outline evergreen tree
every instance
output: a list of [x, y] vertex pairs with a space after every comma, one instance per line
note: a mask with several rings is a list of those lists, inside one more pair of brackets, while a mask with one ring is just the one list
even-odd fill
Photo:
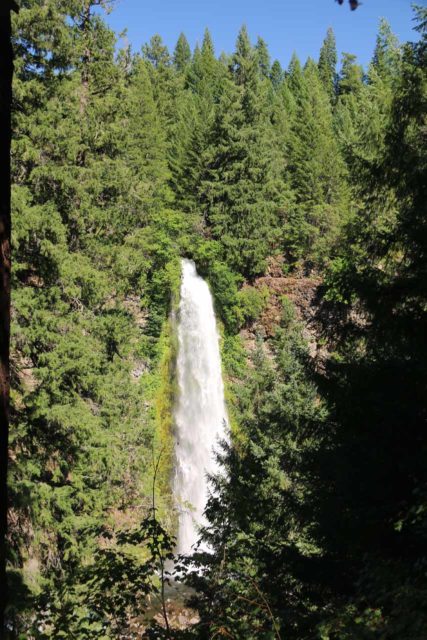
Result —
[[290, 147], [289, 177], [296, 196], [296, 207], [289, 212], [285, 227], [285, 249], [291, 261], [305, 260], [307, 264], [319, 264], [331, 254], [340, 227], [344, 221], [345, 211], [345, 169], [335, 140], [331, 108], [328, 95], [322, 84], [317, 67], [313, 61], [308, 62], [302, 76], [296, 60], [288, 81], [296, 103], [296, 110]]
[[344, 52], [342, 60], [338, 83], [338, 91], [339, 95], [357, 94], [361, 90], [363, 81], [363, 71], [361, 66], [356, 63], [356, 56]]
[[391, 30], [389, 23], [384, 18], [380, 22], [372, 63], [372, 66], [377, 74], [384, 79], [391, 79], [396, 78], [399, 72], [400, 58], [401, 57], [399, 44], [398, 40]]
[[249, 36], [245, 25], [243, 25], [238, 34], [236, 44], [236, 48], [233, 57], [233, 72], [235, 81], [237, 85], [243, 86], [250, 82], [254, 75], [255, 57], [254, 51], [250, 42]]
[[260, 37], [258, 37], [257, 42], [255, 46], [255, 54], [257, 59], [259, 70], [261, 77], [266, 78], [270, 77], [271, 68], [270, 57], [267, 45], [265, 41]]
[[150, 40], [150, 44], [145, 44], [142, 48], [143, 57], [149, 61], [155, 68], [159, 68], [168, 66], [171, 62], [171, 58], [167, 48], [163, 43], [162, 39], [160, 35], [156, 34]]
[[277, 89], [280, 87], [284, 79], [284, 72], [278, 60], [275, 60], [271, 66], [270, 77], [272, 83], [274, 88]]
[[200, 215], [198, 193], [203, 167], [203, 156], [208, 143], [208, 135], [214, 115], [215, 108], [222, 90], [222, 79], [226, 73], [226, 69], [215, 57], [212, 39], [208, 30], [206, 29], [201, 50], [197, 45], [188, 72], [188, 84], [193, 95], [181, 96], [181, 100], [178, 106], [178, 123], [174, 135], [174, 143], [171, 161], [174, 168], [173, 186], [178, 199], [179, 206], [183, 207], [186, 211]]
[[332, 102], [334, 101], [336, 92], [336, 74], [337, 56], [335, 36], [332, 29], [329, 28], [321, 49], [318, 64], [320, 77], [325, 88]]
[[188, 94], [182, 95], [177, 105], [176, 118], [177, 125], [171, 134], [172, 143], [169, 158], [169, 164], [171, 171], [171, 177], [170, 181], [173, 191], [176, 204], [179, 208], [187, 213], [198, 212], [197, 187], [199, 183], [202, 166], [202, 155], [206, 147], [207, 132], [210, 120], [203, 117], [210, 113], [210, 109], [203, 110], [203, 115], [200, 102], [192, 92], [188, 92]]
[[286, 78], [287, 84], [292, 93], [296, 97], [303, 89], [303, 76], [301, 64], [299, 59], [295, 52], [293, 54], [287, 71]]
[[252, 277], [263, 270], [266, 258], [273, 246], [278, 222], [276, 218], [279, 202], [278, 190], [280, 179], [275, 161], [275, 149], [271, 139], [271, 131], [266, 96], [259, 78], [255, 56], [249, 42], [246, 29], [243, 27], [238, 36], [233, 62], [234, 83], [230, 78], [226, 82], [210, 135], [210, 143], [205, 156], [205, 170], [201, 188], [201, 200], [207, 222], [215, 238], [222, 238], [226, 261], [245, 276]]
[[214, 52], [214, 47], [212, 37], [208, 28], [206, 28], [204, 33], [204, 37], [202, 42], [201, 53], [205, 60], [211, 60], [215, 57]]
[[191, 51], [190, 46], [186, 37], [182, 32], [178, 39], [175, 49], [173, 58], [174, 64], [178, 72], [182, 72], [186, 70], [191, 60]]
[[[143, 404], [141, 386], [131, 377], [138, 355], [148, 363], [154, 355], [148, 334], [158, 335], [170, 302], [175, 250], [172, 238], [180, 224], [164, 207], [170, 199], [164, 153], [164, 132], [160, 129], [145, 61], [136, 60], [130, 74], [114, 59], [115, 37], [93, 10], [93, 3], [84, 4], [84, 29], [81, 14], [75, 7], [43, 6], [36, 3], [22, 10], [15, 22], [16, 46], [24, 51], [16, 70], [15, 98], [22, 106], [14, 112], [15, 139], [13, 160], [15, 261], [13, 275], [15, 291], [13, 368], [15, 401], [12, 447], [15, 454], [10, 476], [11, 495], [19, 524], [13, 528], [10, 577], [18, 594], [7, 615], [15, 630], [32, 635], [44, 624], [46, 613], [61, 597], [61, 583], [67, 583], [69, 600], [60, 617], [50, 623], [52, 632], [59, 635], [72, 624], [78, 637], [95, 637], [106, 628], [98, 621], [84, 628], [91, 614], [85, 599], [80, 567], [91, 565], [99, 545], [99, 531], [111, 518], [111, 509], [126, 510], [144, 503], [151, 470], [144, 457], [157, 436], [153, 419]], [[150, 309], [143, 337], [136, 318], [145, 304]], [[34, 18], [41, 15], [44, 19], [32, 45]], [[37, 610], [23, 617], [21, 608], [38, 603]], [[136, 308], [130, 313], [128, 296], [136, 298]], [[36, 569], [29, 567], [30, 557], [37, 558]], [[66, 57], [74, 67], [62, 69]], [[36, 67], [31, 64], [35, 55], [39, 61]]]
[[281, 326], [274, 341], [273, 352], [267, 359], [260, 342], [253, 356], [252, 366], [245, 373], [245, 384], [238, 393], [244, 439], [238, 448], [226, 447], [221, 459], [226, 464], [227, 474], [215, 480], [215, 488], [220, 493], [209, 501], [207, 513], [211, 525], [205, 531], [205, 537], [215, 553], [195, 555], [194, 560], [204, 568], [193, 576], [201, 622], [210, 637], [223, 628], [230, 636], [253, 640], [272, 637], [309, 638], [315, 634], [316, 624], [322, 617], [322, 608], [312, 604], [323, 603], [327, 589], [328, 573], [322, 574], [322, 548], [312, 539], [316, 514], [307, 509], [316, 480], [312, 472], [307, 473], [309, 461], [322, 441], [322, 431], [327, 417], [326, 408], [318, 396], [310, 376], [307, 349], [291, 303], [284, 299]]
[[[341, 497], [339, 504], [333, 499], [325, 516], [324, 532], [335, 526], [331, 520], [341, 504], [345, 505], [346, 517], [340, 520], [344, 535], [328, 541], [330, 553], [340, 559], [342, 575], [349, 575], [349, 596], [354, 604], [353, 612], [340, 607], [327, 629], [340, 628], [350, 636], [357, 627], [362, 634], [374, 637], [379, 634], [392, 639], [418, 637], [426, 626], [426, 613], [422, 603], [426, 580], [420, 571], [425, 545], [425, 511], [421, 506], [425, 500], [425, 449], [422, 436], [425, 421], [424, 390], [426, 386], [425, 367], [425, 249], [426, 245], [425, 186], [425, 147], [421, 140], [425, 105], [426, 49], [425, 10], [423, 10], [420, 43], [405, 46], [402, 75], [393, 100], [382, 153], [373, 155], [358, 166], [358, 194], [364, 205], [349, 229], [346, 248], [335, 264], [329, 282], [329, 297], [344, 301], [366, 319], [361, 327], [350, 317], [340, 336], [339, 352], [343, 359], [332, 367], [331, 393], [337, 412], [336, 421], [340, 428], [333, 443], [328, 467], [336, 469], [333, 493], [339, 488]], [[345, 483], [348, 468], [352, 468], [352, 481]]]
[[224, 73], [224, 67], [215, 57], [214, 47], [210, 33], [206, 28], [201, 49], [197, 44], [195, 49], [191, 66], [189, 70], [189, 84], [193, 91], [204, 101], [209, 103], [210, 109], [218, 99], [221, 91], [221, 79]]
[[[362, 80], [362, 70], [356, 63], [354, 58], [345, 53], [340, 83], [340, 92], [335, 111], [335, 119], [337, 138], [346, 158], [348, 164], [351, 169], [350, 178], [354, 183], [358, 183], [358, 174], [365, 162], [372, 162], [374, 158], [380, 158], [384, 152], [385, 135], [391, 111], [391, 107], [396, 80], [399, 76], [400, 54], [398, 50], [393, 48], [393, 37], [390, 32], [388, 25], [383, 21], [380, 27], [381, 32], [377, 39], [377, 43], [384, 42], [384, 56], [389, 59], [390, 63], [388, 67], [373, 63], [370, 65], [366, 84]], [[389, 46], [388, 41], [390, 45], [390, 51], [394, 51], [396, 55], [387, 53]]]

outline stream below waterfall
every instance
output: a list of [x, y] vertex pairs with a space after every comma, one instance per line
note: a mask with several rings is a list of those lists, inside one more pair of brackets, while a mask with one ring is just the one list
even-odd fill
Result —
[[193, 261], [183, 258], [179, 309], [177, 323], [178, 346], [177, 369], [178, 395], [174, 413], [175, 433], [175, 455], [176, 459], [173, 490], [178, 512], [177, 553], [190, 554], [199, 537], [199, 527], [207, 522], [203, 514], [209, 491], [208, 475], [218, 473], [219, 467], [214, 452], [220, 440], [227, 439], [227, 415], [225, 405], [218, 334], [212, 297], [207, 283], [198, 275]]

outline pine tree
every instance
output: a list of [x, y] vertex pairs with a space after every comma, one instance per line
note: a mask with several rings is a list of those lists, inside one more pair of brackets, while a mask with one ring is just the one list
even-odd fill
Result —
[[272, 142], [267, 98], [258, 74], [257, 63], [244, 26], [238, 35], [233, 62], [233, 79], [227, 79], [210, 135], [210, 144], [206, 153], [204, 177], [201, 188], [201, 200], [207, 223], [214, 237], [222, 240], [225, 258], [230, 265], [248, 277], [252, 277], [264, 269], [266, 256], [272, 251], [278, 222], [275, 218], [279, 203], [278, 186], [280, 165], [275, 163], [275, 148]]
[[336, 93], [336, 74], [337, 56], [335, 36], [332, 29], [329, 28], [321, 49], [318, 64], [320, 77], [325, 88], [332, 102], [334, 101]]
[[304, 85], [303, 80], [303, 76], [301, 64], [299, 59], [295, 52], [293, 54], [287, 71], [286, 78], [287, 85], [294, 96], [297, 97], [303, 90]]
[[392, 32], [389, 24], [385, 19], [381, 19], [372, 62], [372, 67], [378, 75], [384, 79], [389, 80], [398, 77], [401, 55], [398, 39]]
[[317, 66], [313, 61], [308, 61], [303, 76], [297, 63], [288, 79], [291, 91], [296, 103], [296, 108], [290, 147], [289, 177], [296, 196], [296, 206], [289, 216], [285, 226], [285, 246], [290, 259], [298, 260], [302, 258], [309, 262], [320, 263], [331, 253], [345, 214], [344, 200], [345, 186], [344, 178], [345, 170], [334, 135], [331, 107], [328, 95], [322, 84]]
[[339, 95], [357, 94], [361, 90], [363, 82], [363, 70], [361, 66], [356, 63], [356, 56], [352, 54], [344, 53], [342, 59], [341, 68], [338, 83], [338, 91]]
[[200, 206], [198, 194], [203, 166], [203, 156], [208, 143], [208, 133], [212, 123], [213, 113], [212, 102], [196, 95], [191, 94], [181, 98], [178, 104], [177, 115], [177, 126], [173, 135], [173, 152], [170, 158], [170, 162], [172, 170], [172, 183], [177, 205], [188, 214], [193, 213], [200, 218]]
[[163, 43], [162, 39], [160, 35], [156, 34], [150, 40], [149, 44], [145, 44], [142, 48], [144, 58], [148, 60], [155, 68], [159, 68], [164, 67], [169, 65], [171, 61], [171, 58], [167, 48]]
[[206, 28], [204, 34], [201, 50], [202, 56], [206, 61], [214, 59], [215, 55], [214, 46], [213, 42], [212, 37], [208, 28]]
[[371, 65], [367, 83], [363, 82], [361, 67], [355, 63], [355, 57], [349, 54], [344, 54], [342, 68], [339, 80], [339, 95], [335, 111], [335, 122], [338, 141], [351, 170], [349, 174], [350, 180], [357, 183], [357, 164], [372, 160], [374, 156], [380, 156], [383, 150], [384, 136], [391, 106], [392, 93], [391, 84], [387, 81], [383, 80]]
[[173, 59], [174, 65], [178, 72], [182, 72], [186, 70], [191, 61], [191, 51], [190, 46], [186, 37], [182, 32], [178, 39], [175, 49]]
[[129, 219], [128, 224], [128, 229], [143, 224], [147, 221], [148, 212], [159, 209], [171, 201], [171, 194], [166, 185], [170, 177], [167, 162], [167, 150], [165, 124], [159, 112], [155, 102], [153, 88], [146, 62], [136, 58], [132, 67], [126, 90], [126, 112], [124, 116], [127, 122], [126, 133], [126, 140], [123, 145], [122, 151], [127, 167], [131, 168], [134, 175], [138, 176], [138, 181], [136, 185], [135, 206], [139, 206], [139, 220]]
[[[170, 301], [178, 220], [164, 207], [170, 200], [165, 152], [165, 136], [155, 104], [147, 63], [138, 59], [126, 66], [115, 61], [115, 37], [90, 4], [34, 3], [21, 11], [15, 23], [16, 46], [22, 51], [17, 68], [15, 96], [21, 107], [13, 113], [15, 133], [13, 153], [14, 198], [14, 350], [12, 356], [14, 371], [15, 416], [12, 445], [16, 453], [10, 476], [11, 496], [16, 509], [29, 534], [14, 526], [11, 550], [14, 564], [11, 576], [18, 588], [21, 583], [29, 553], [38, 558], [38, 568], [30, 577], [41, 589], [31, 594], [21, 585], [19, 594], [30, 597], [31, 602], [15, 600], [10, 606], [10, 623], [24, 625], [21, 633], [35, 635], [29, 627], [49, 624], [53, 634], [67, 634], [71, 625], [77, 637], [96, 637], [103, 625], [85, 623], [92, 615], [81, 583], [80, 567], [91, 563], [98, 546], [100, 530], [107, 522], [112, 507], [124, 508], [144, 501], [143, 485], [132, 481], [142, 472], [146, 482], [150, 472], [143, 460], [145, 448], [153, 443], [154, 428], [131, 374], [138, 346], [148, 340], [127, 307], [123, 296], [142, 297], [150, 311], [145, 332], [158, 335]], [[64, 581], [68, 588], [61, 619], [46, 620], [62, 596]], [[152, 356], [150, 350], [141, 346], [141, 356], [148, 361]], [[29, 372], [30, 384], [20, 372], [23, 367]], [[17, 613], [27, 603], [27, 613]], [[70, 611], [84, 612], [75, 617]]]
[[275, 60], [271, 66], [270, 77], [273, 87], [277, 90], [281, 85], [284, 79], [284, 72], [278, 60]]
[[178, 199], [179, 206], [187, 212], [195, 215], [195, 220], [200, 219], [200, 205], [198, 194], [203, 168], [203, 158], [208, 142], [208, 136], [213, 120], [216, 108], [223, 90], [224, 79], [227, 73], [227, 67], [216, 59], [214, 48], [210, 32], [206, 28], [201, 49], [197, 44], [187, 76], [188, 86], [191, 91], [191, 95], [181, 95], [177, 111], [177, 126], [173, 134], [173, 152], [171, 160], [174, 168], [173, 187]]
[[192, 62], [189, 71], [189, 84], [193, 91], [200, 97], [202, 101], [207, 101], [212, 107], [217, 101], [221, 91], [221, 79], [225, 71], [224, 67], [216, 58], [212, 39], [209, 30], [206, 28], [201, 49], [197, 44], [195, 49]]
[[236, 48], [233, 57], [233, 72], [236, 84], [242, 86], [248, 83], [253, 76], [253, 72], [255, 63], [255, 55], [249, 37], [246, 26], [244, 24], [239, 32], [236, 43]]
[[244, 440], [239, 448], [227, 446], [220, 456], [228, 472], [215, 480], [216, 495], [210, 499], [207, 512], [211, 526], [203, 532], [214, 553], [194, 556], [203, 568], [194, 580], [202, 623], [210, 637], [222, 628], [232, 637], [253, 639], [272, 637], [303, 638], [312, 637], [324, 610], [312, 605], [326, 600], [328, 577], [321, 572], [329, 568], [321, 546], [313, 539], [317, 514], [310, 510], [310, 495], [316, 486], [316, 476], [306, 471], [323, 439], [323, 430], [327, 414], [326, 407], [316, 392], [309, 369], [307, 349], [291, 303], [286, 300], [283, 305], [283, 318], [269, 355], [265, 355], [261, 340], [252, 356], [252, 365], [245, 373], [245, 384], [240, 387], [238, 397]]
[[266, 42], [260, 37], [258, 37], [257, 42], [255, 46], [255, 54], [256, 56], [260, 74], [262, 78], [269, 78], [271, 70], [270, 56], [268, 50]]

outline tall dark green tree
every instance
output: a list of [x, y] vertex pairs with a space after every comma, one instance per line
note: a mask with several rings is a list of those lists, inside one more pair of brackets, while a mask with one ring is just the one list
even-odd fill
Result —
[[179, 37], [174, 51], [174, 55], [173, 60], [176, 68], [180, 73], [186, 70], [191, 60], [191, 51], [190, 46], [186, 37], [182, 32]]
[[[425, 146], [421, 141], [426, 102], [426, 54], [425, 9], [419, 14], [420, 42], [404, 47], [403, 72], [393, 98], [390, 117], [387, 123], [383, 152], [358, 165], [359, 192], [365, 204], [349, 230], [349, 243], [332, 271], [330, 295], [353, 304], [365, 318], [362, 326], [350, 318], [341, 336], [340, 352], [344, 357], [331, 368], [333, 373], [331, 390], [336, 403], [338, 431], [331, 453], [330, 467], [336, 469], [332, 483], [335, 495], [339, 489], [346, 516], [340, 519], [344, 536], [329, 538], [330, 552], [340, 558], [342, 575], [347, 575], [354, 613], [342, 607], [329, 629], [339, 626], [351, 635], [359, 628], [360, 637], [414, 638], [421, 637], [427, 621], [423, 601], [426, 585], [421, 570], [425, 555], [425, 467], [422, 461], [426, 453], [422, 435], [425, 423], [425, 334], [425, 250], [426, 246], [425, 185]], [[324, 532], [335, 526], [330, 519], [340, 506], [334, 498], [325, 516]], [[348, 467], [353, 470], [347, 483]]]
[[157, 112], [147, 62], [138, 58], [125, 66], [115, 59], [115, 38], [94, 8], [99, 3], [34, 3], [24, 7], [14, 22], [14, 43], [18, 53], [14, 98], [19, 107], [13, 114], [15, 135], [13, 153], [14, 253], [13, 285], [15, 289], [12, 362], [13, 400], [12, 461], [9, 478], [13, 506], [9, 574], [15, 597], [8, 611], [8, 623], [15, 633], [38, 634], [46, 614], [46, 603], [56, 607], [64, 582], [69, 587], [61, 616], [53, 624], [51, 632], [60, 635], [68, 626], [82, 638], [95, 637], [104, 623], [87, 623], [90, 614], [83, 597], [80, 567], [90, 565], [99, 549], [99, 531], [118, 527], [115, 514], [146, 508], [151, 469], [145, 457], [159, 438], [152, 417], [141, 402], [145, 383], [132, 376], [137, 361], [157, 367], [155, 345], [169, 308], [174, 271], [175, 239], [180, 224], [175, 213], [166, 208], [170, 198], [162, 116]]
[[256, 58], [255, 53], [251, 44], [246, 26], [243, 25], [237, 37], [235, 51], [233, 55], [233, 75], [237, 85], [243, 86], [254, 80], [254, 70], [256, 62]]
[[284, 79], [284, 73], [279, 61], [275, 60], [272, 65], [271, 67], [270, 76], [271, 81], [275, 89], [276, 89], [280, 86]]
[[295, 97], [303, 90], [303, 75], [301, 63], [298, 57], [294, 51], [287, 71], [286, 77], [287, 85]]
[[330, 99], [320, 79], [318, 67], [313, 61], [307, 62], [303, 75], [296, 60], [293, 69], [288, 78], [288, 84], [296, 103], [295, 117], [293, 122], [288, 171], [290, 181], [296, 196], [296, 205], [288, 214], [284, 231], [285, 250], [291, 260], [300, 261], [319, 265], [333, 252], [333, 248], [346, 215], [345, 168], [335, 139]]
[[267, 45], [265, 41], [260, 37], [258, 37], [255, 47], [255, 53], [257, 60], [259, 68], [260, 73], [263, 78], [267, 78], [270, 76], [271, 66], [270, 57]]
[[244, 26], [239, 33], [233, 58], [232, 78], [227, 79], [210, 135], [210, 144], [205, 155], [205, 170], [201, 187], [200, 196], [207, 224], [214, 237], [222, 240], [225, 258], [229, 264], [246, 276], [252, 277], [264, 269], [266, 258], [273, 248], [278, 225], [280, 168], [275, 161], [275, 149], [271, 140], [270, 122], [266, 97], [258, 72], [256, 58]]
[[361, 66], [356, 63], [357, 59], [355, 55], [348, 53], [344, 53], [342, 59], [340, 72], [338, 82], [338, 91], [339, 95], [357, 94], [362, 89], [363, 75], [363, 70]]
[[173, 186], [178, 198], [179, 205], [189, 212], [197, 213], [200, 209], [197, 194], [203, 168], [202, 158], [208, 142], [208, 134], [214, 115], [215, 108], [222, 90], [222, 79], [226, 73], [226, 69], [215, 57], [214, 48], [210, 32], [206, 28], [201, 49], [197, 46], [194, 52], [193, 58], [187, 74], [190, 93], [181, 95], [177, 110], [177, 126], [174, 132], [174, 141], [171, 160], [174, 169]]
[[327, 417], [326, 408], [317, 395], [311, 376], [307, 349], [291, 303], [286, 299], [283, 305], [281, 327], [274, 341], [269, 359], [259, 343], [239, 394], [242, 425], [245, 434], [243, 442], [236, 448], [226, 447], [221, 459], [226, 463], [227, 474], [215, 480], [220, 497], [212, 497], [207, 512], [211, 524], [204, 533], [215, 553], [195, 556], [205, 569], [193, 577], [201, 619], [201, 628], [207, 629], [206, 638], [222, 630], [233, 637], [257, 638], [308, 638], [315, 634], [316, 624], [322, 617], [322, 606], [312, 606], [326, 603], [328, 573], [322, 575], [321, 548], [313, 538], [316, 513], [307, 509], [310, 492], [315, 487], [315, 479], [306, 465], [322, 441], [322, 433]]
[[162, 39], [160, 35], [156, 34], [150, 40], [149, 44], [145, 44], [142, 49], [144, 58], [145, 58], [156, 68], [167, 66], [171, 63], [171, 58], [167, 48], [163, 43]]
[[210, 103], [210, 108], [217, 101], [220, 90], [220, 79], [222, 66], [216, 58], [212, 38], [208, 29], [206, 29], [203, 37], [202, 47], [197, 46], [195, 49], [191, 66], [189, 72], [189, 84], [193, 91], [204, 101]]
[[389, 23], [384, 18], [380, 22], [372, 63], [375, 70], [381, 77], [389, 79], [396, 78], [399, 72], [399, 68], [401, 53], [398, 40], [391, 30]]
[[320, 77], [325, 88], [332, 102], [334, 101], [336, 93], [336, 88], [337, 76], [336, 69], [337, 61], [336, 40], [332, 28], [329, 28], [321, 49], [318, 64]]

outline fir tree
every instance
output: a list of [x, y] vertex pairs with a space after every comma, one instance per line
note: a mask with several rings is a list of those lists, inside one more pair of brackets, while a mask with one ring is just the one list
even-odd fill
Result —
[[214, 47], [212, 37], [208, 28], [206, 28], [204, 34], [201, 50], [202, 56], [206, 61], [211, 60], [215, 57]]
[[268, 50], [266, 42], [260, 37], [258, 37], [257, 42], [255, 46], [255, 53], [261, 77], [265, 78], [269, 78], [271, 70], [270, 56]]
[[336, 74], [337, 56], [335, 36], [332, 29], [329, 28], [321, 49], [318, 64], [320, 77], [325, 88], [332, 102], [334, 101], [336, 93]]
[[338, 91], [339, 95], [357, 94], [361, 90], [363, 82], [363, 71], [361, 66], [356, 63], [356, 56], [348, 53], [344, 53], [342, 59], [338, 83]]
[[191, 60], [191, 51], [190, 46], [186, 37], [182, 32], [178, 39], [175, 49], [173, 59], [174, 64], [178, 72], [182, 72], [186, 70]]
[[234, 81], [227, 80], [210, 135], [211, 142], [206, 153], [206, 169], [202, 185], [201, 196], [207, 222], [215, 238], [222, 238], [227, 262], [243, 274], [252, 277], [264, 268], [266, 258], [273, 246], [277, 225], [275, 214], [278, 208], [279, 198], [277, 190], [279, 182], [278, 167], [274, 161], [275, 151], [270, 134], [270, 125], [266, 96], [259, 78], [255, 57], [249, 43], [246, 29], [242, 28], [237, 39], [233, 69]]
[[240, 30], [237, 38], [235, 51], [233, 55], [233, 71], [235, 80], [237, 85], [245, 85], [249, 80], [253, 74], [255, 59], [254, 51], [250, 42], [250, 41], [246, 26], [244, 25]]
[[316, 262], [321, 261], [330, 254], [337, 237], [338, 230], [343, 221], [343, 182], [345, 169], [334, 136], [332, 114], [329, 99], [320, 79], [317, 65], [312, 61], [308, 61], [302, 77], [297, 66], [288, 80], [295, 79], [291, 86], [295, 86], [296, 109], [290, 148], [290, 163], [288, 169], [290, 180], [296, 196], [296, 207], [289, 215], [285, 228], [285, 242], [290, 256]]
[[[18, 372], [14, 378], [16, 405], [12, 445], [17, 453], [10, 477], [11, 495], [19, 515], [37, 534], [26, 538], [16, 528], [12, 550], [15, 556], [12, 578], [19, 586], [29, 550], [38, 557], [38, 569], [31, 579], [42, 584], [36, 596], [40, 605], [28, 618], [16, 612], [26, 601], [16, 599], [10, 607], [10, 624], [23, 624], [22, 632], [46, 622], [45, 604], [50, 602], [51, 612], [61, 595], [61, 583], [67, 583], [70, 609], [64, 608], [60, 619], [49, 621], [55, 634], [70, 626], [84, 638], [84, 619], [92, 615], [83, 599], [80, 568], [97, 551], [99, 528], [105, 525], [111, 505], [125, 507], [143, 498], [144, 490], [132, 482], [137, 467], [148, 478], [150, 471], [142, 460], [144, 448], [153, 443], [154, 430], [131, 374], [141, 332], [125, 304], [124, 295], [140, 296], [142, 289], [150, 311], [146, 331], [158, 336], [170, 299], [174, 249], [170, 234], [180, 225], [164, 207], [170, 198], [164, 144], [146, 64], [138, 59], [132, 69], [115, 63], [114, 35], [97, 14], [89, 12], [85, 29], [74, 29], [82, 21], [78, 10], [67, 12], [53, 3], [51, 11], [37, 3], [21, 12], [15, 24], [15, 39], [24, 53], [17, 68], [15, 94], [22, 108], [14, 113], [14, 269], [15, 304], [13, 361], [16, 373], [24, 364], [32, 374], [29, 386]], [[34, 17], [41, 13], [44, 20], [32, 45]], [[88, 633], [94, 638], [103, 625], [92, 624]], [[74, 65], [66, 73], [62, 66], [66, 56]], [[81, 618], [71, 618], [74, 610], [84, 611]], [[31, 59], [36, 55], [40, 63], [33, 69]], [[147, 348], [143, 357], [148, 361], [153, 356]], [[83, 58], [89, 42], [90, 55]], [[24, 597], [27, 592], [22, 584], [20, 592]]]
[[284, 79], [284, 72], [278, 60], [275, 60], [271, 66], [270, 77], [273, 87], [277, 90], [281, 85]]
[[398, 40], [391, 30], [389, 23], [384, 18], [380, 22], [372, 63], [372, 66], [382, 79], [392, 79], [398, 77], [401, 54]]
[[287, 85], [296, 98], [303, 89], [303, 76], [301, 64], [299, 59], [295, 52], [293, 54], [287, 71], [286, 78]]
[[163, 43], [162, 39], [160, 35], [156, 34], [150, 39], [150, 43], [143, 46], [142, 49], [143, 56], [156, 68], [168, 66], [171, 62], [171, 58], [167, 48]]

